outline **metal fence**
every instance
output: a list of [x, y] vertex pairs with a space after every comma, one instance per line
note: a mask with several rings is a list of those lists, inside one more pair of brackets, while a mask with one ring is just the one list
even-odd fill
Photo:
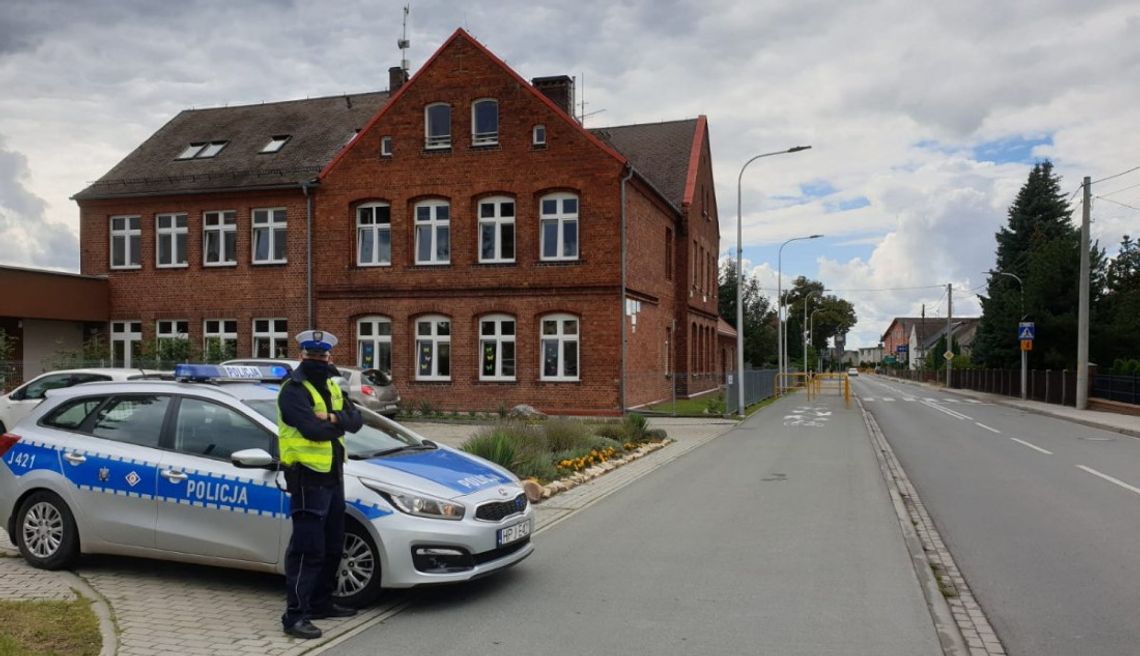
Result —
[[1132, 404], [1140, 404], [1140, 376], [1134, 375], [1098, 374], [1093, 378], [1092, 397]]
[[[753, 369], [744, 371], [744, 398], [746, 407], [774, 396], [775, 392], [776, 369]], [[727, 414], [739, 414], [738, 401], [739, 396], [737, 375], [733, 373], [726, 377], [728, 381], [725, 389]]]

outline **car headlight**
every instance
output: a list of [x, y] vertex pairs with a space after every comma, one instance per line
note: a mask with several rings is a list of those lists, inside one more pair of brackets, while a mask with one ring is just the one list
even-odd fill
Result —
[[465, 508], [462, 504], [422, 494], [395, 489], [367, 479], [360, 479], [365, 486], [375, 491], [385, 498], [389, 503], [402, 512], [410, 515], [435, 519], [454, 520], [461, 520], [465, 513]]

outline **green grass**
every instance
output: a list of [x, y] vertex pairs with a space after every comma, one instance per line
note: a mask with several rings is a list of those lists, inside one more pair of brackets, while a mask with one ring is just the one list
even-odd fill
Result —
[[650, 406], [646, 409], [651, 412], [684, 415], [695, 415], [704, 416], [706, 407], [708, 406], [707, 396], [697, 397], [699, 398], [685, 399], [678, 399], [675, 403], [671, 401]]
[[71, 601], [0, 601], [0, 654], [7, 656], [98, 656], [102, 643], [97, 619], [87, 600], [78, 599]]

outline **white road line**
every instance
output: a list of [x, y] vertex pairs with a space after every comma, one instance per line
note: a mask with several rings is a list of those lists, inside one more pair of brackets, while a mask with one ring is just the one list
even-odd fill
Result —
[[951, 398], [947, 398], [949, 397], [943, 399], [944, 402], [955, 403], [960, 403], [959, 399]]
[[875, 400], [873, 397], [863, 397], [862, 400], [866, 402], [871, 402]]
[[1083, 470], [1135, 493], [1140, 494], [1140, 489], [1113, 477], [1083, 465], [1077, 465], [1078, 468]]
[[991, 432], [999, 434], [1002, 432], [997, 429], [988, 426], [979, 422], [975, 422], [976, 425]]
[[1045, 454], [1049, 455], [1053, 455], [1052, 452], [1042, 448], [1020, 439], [1011, 437], [1010, 439], [1023, 445]]
[[916, 399], [912, 397], [904, 397], [903, 400], [907, 402], [912, 402], [916, 401]]
[[936, 403], [924, 402], [923, 404], [929, 407], [949, 415], [958, 419], [965, 419], [973, 421], [973, 418], [941, 406]]
[[881, 399], [885, 402], [893, 402], [894, 400], [894, 398], [890, 397], [884, 397]]

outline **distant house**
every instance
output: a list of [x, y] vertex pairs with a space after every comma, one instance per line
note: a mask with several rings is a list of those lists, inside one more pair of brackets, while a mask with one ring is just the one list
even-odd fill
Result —
[[[952, 319], [951, 333], [954, 345], [962, 355], [968, 356], [972, 355], [972, 348], [980, 322], [980, 318], [968, 318]], [[946, 335], [946, 325], [944, 320], [939, 330], [926, 338], [920, 348], [921, 357], [925, 358], [925, 354], [936, 348], [938, 344]]]
[[[895, 317], [881, 337], [884, 358], [894, 356], [898, 365], [908, 365], [917, 358], [910, 357], [912, 334], [917, 342], [925, 341], [925, 336], [937, 331], [937, 325], [940, 320], [935, 318], [907, 317]], [[945, 318], [940, 321], [945, 324]]]
[[585, 130], [574, 116], [574, 82], [567, 75], [526, 80], [463, 30], [457, 30], [409, 80], [398, 66], [390, 71], [389, 91], [248, 106], [183, 111], [76, 198], [80, 206], [83, 274], [107, 276], [110, 294], [109, 337], [122, 364], [129, 363], [144, 343], [185, 339], [199, 351], [218, 345], [228, 355], [296, 356], [292, 335], [312, 325], [340, 335], [337, 361], [390, 370], [403, 398], [448, 410], [488, 410], [525, 402], [547, 412], [612, 414], [664, 399], [716, 391], [735, 352], [727, 348], [717, 312], [719, 225], [706, 117]]

